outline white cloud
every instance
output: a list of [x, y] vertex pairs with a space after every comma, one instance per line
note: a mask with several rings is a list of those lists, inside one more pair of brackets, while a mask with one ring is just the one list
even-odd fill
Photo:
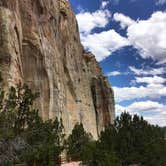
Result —
[[110, 29], [112, 30], [106, 31], [104, 31], [100, 33], [96, 33], [87, 35], [81, 35], [81, 40], [83, 45], [88, 49], [95, 55], [97, 60], [100, 61], [101, 61], [107, 57], [113, 52], [125, 46], [129, 45], [129, 43], [127, 39], [121, 36], [114, 30]]
[[158, 125], [162, 127], [166, 126], [166, 115], [164, 114], [165, 115], [161, 114], [156, 114], [154, 115], [144, 116], [144, 119], [148, 121], [150, 123], [154, 125]]
[[137, 99], [145, 98], [156, 99], [162, 97], [166, 97], [166, 87], [164, 85], [160, 84], [150, 84], [146, 86], [132, 87], [113, 87], [115, 95], [115, 99], [117, 102], [126, 101]]
[[[141, 20], [133, 21], [130, 17], [126, 16], [121, 13], [115, 13], [113, 17], [115, 21], [120, 22], [121, 28], [127, 28], [127, 38], [123, 37], [112, 29], [96, 34], [91, 34], [92, 30], [97, 27], [100, 28], [104, 28], [109, 22], [111, 15], [109, 11], [101, 9], [93, 13], [87, 12], [82, 12], [77, 14], [77, 18], [82, 38], [81, 39], [84, 46], [94, 53], [99, 61], [103, 60], [104, 58], [108, 56], [113, 52], [125, 46], [130, 45], [134, 47], [139, 50], [141, 57], [145, 59], [150, 58], [158, 62], [158, 64], [166, 63], [166, 25], [166, 12], [157, 12], [153, 13], [149, 19], [145, 20]], [[103, 43], [107, 41], [109, 43]], [[101, 48], [94, 48], [99, 47]]]
[[102, 1], [101, 6], [102, 9], [106, 8], [110, 2], [108, 1]]
[[141, 57], [145, 59], [150, 58], [154, 60], [158, 61], [159, 64], [166, 63], [166, 27], [166, 12], [162, 12], [160, 11], [152, 14], [150, 18], [147, 20], [139, 20], [135, 21], [128, 17], [120, 13], [115, 13], [114, 16], [114, 20], [118, 22], [120, 22], [121, 27], [123, 28], [127, 27], [127, 38], [131, 44], [132, 45], [137, 49], [141, 52], [140, 53]]
[[164, 12], [157, 12], [153, 14], [152, 15], [148, 20], [144, 20], [136, 21], [138, 22], [133, 24], [129, 26], [128, 25], [127, 33], [128, 39], [132, 45], [140, 51], [140, 54], [144, 59], [149, 58], [153, 58], [151, 59], [156, 60], [160, 63], [166, 63], [166, 27], [166, 13]]
[[135, 73], [133, 74], [140, 75], [161, 75], [166, 73], [166, 68], [162, 67], [158, 68], [142, 69], [138, 69], [132, 66], [129, 66], [129, 69], [133, 72]]
[[130, 110], [140, 111], [144, 111], [148, 112], [146, 111], [153, 112], [160, 112], [164, 111], [164, 110], [166, 107], [166, 105], [164, 105], [160, 103], [152, 101], [148, 101], [150, 100], [146, 101], [135, 102], [128, 106], [129, 111]]
[[115, 13], [114, 16], [114, 20], [118, 22], [120, 22], [121, 27], [123, 28], [127, 27], [127, 37], [130, 43], [136, 48], [140, 51], [140, 55], [145, 59], [150, 58], [159, 62], [160, 63], [166, 63], [166, 27], [166, 12], [156, 12], [152, 14], [152, 16], [147, 20], [137, 20], [136, 22], [127, 16], [124, 15], [120, 13]]
[[130, 109], [126, 106], [127, 107], [123, 106], [122, 106], [118, 104], [116, 104], [115, 107], [116, 116], [120, 116], [122, 114], [120, 113], [127, 112], [128, 112], [132, 115], [136, 114], [139, 115], [141, 114], [137, 111], [132, 110]]
[[156, 0], [156, 4], [159, 5], [161, 5], [166, 4], [166, 0]]
[[144, 83], [152, 85], [157, 84], [162, 84], [166, 82], [166, 79], [162, 77], [156, 76], [152, 76], [154, 77], [136, 77], [136, 83]]
[[127, 110], [127, 108], [118, 104], [116, 104], [115, 107], [116, 116], [120, 116], [122, 112], [127, 111], [126, 108]]
[[133, 115], [134, 114], [143, 115], [145, 120], [147, 120], [149, 123], [157, 125], [155, 124], [157, 124], [161, 126], [165, 126], [166, 124], [166, 105], [165, 105], [161, 103], [148, 100], [149, 101], [145, 101], [135, 102], [130, 105], [126, 106], [122, 106], [117, 104], [115, 107], [116, 109], [116, 114], [119, 116], [122, 112], [127, 111], [131, 114]]
[[127, 27], [133, 25], [131, 24], [137, 23], [129, 17], [126, 16], [120, 13], [116, 13], [113, 15], [113, 19], [118, 22], [120, 22], [120, 25], [123, 29]]
[[117, 71], [112, 71], [114, 72], [110, 72], [106, 74], [108, 77], [111, 76], [117, 76], [123, 74], [121, 72]]
[[[107, 10], [102, 9], [100, 10], [96, 10], [98, 11], [92, 13], [88, 12], [82, 12], [76, 15], [77, 20], [79, 25], [79, 29], [81, 34], [81, 41], [85, 48], [92, 52], [96, 57], [97, 61], [101, 61], [107, 57], [113, 52], [125, 46], [128, 46], [129, 44], [128, 40], [120, 35], [114, 30], [111, 29], [107, 31], [104, 31], [100, 33], [95, 33], [91, 34], [91, 33], [94, 28], [104, 28], [109, 22], [110, 17], [111, 19], [111, 13]], [[102, 6], [105, 7], [109, 2], [107, 1], [103, 1]]]
[[111, 13], [107, 10], [97, 10], [97, 11], [92, 13], [88, 12], [82, 12], [76, 15], [77, 20], [78, 22], [80, 33], [82, 33], [89, 34], [93, 29], [98, 27], [99, 28], [103, 28], [108, 24], [109, 20], [110, 16], [111, 18]]
[[149, 100], [145, 101], [134, 102], [131, 104], [127, 106], [122, 106], [118, 104], [115, 106], [117, 114], [118, 115], [119, 115], [123, 112], [126, 111], [130, 113], [131, 114], [137, 114], [139, 115], [144, 114], [146, 113], [147, 115], [152, 113], [158, 113], [162, 114], [162, 115], [166, 113], [166, 105], [165, 105], [161, 103]]

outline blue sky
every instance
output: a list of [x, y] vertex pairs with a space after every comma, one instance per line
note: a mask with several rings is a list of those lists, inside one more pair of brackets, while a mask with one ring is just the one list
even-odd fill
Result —
[[146, 120], [153, 124], [157, 124], [161, 126], [166, 126], [166, 0], [70, 0], [72, 6], [77, 18], [79, 26], [81, 41], [86, 50], [93, 52], [101, 66], [105, 75], [107, 75], [110, 82], [114, 90], [116, 105], [116, 115], [119, 115], [122, 111], [126, 110], [133, 114], [143, 115]]

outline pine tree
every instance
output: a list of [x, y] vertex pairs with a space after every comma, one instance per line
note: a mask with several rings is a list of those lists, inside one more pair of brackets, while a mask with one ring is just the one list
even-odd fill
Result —
[[[93, 145], [92, 136], [85, 131], [83, 125], [84, 124], [81, 124], [77, 123], [72, 131], [71, 135], [69, 135], [67, 142], [68, 147], [67, 148], [67, 154], [70, 159], [74, 161], [87, 160], [87, 157], [88, 159], [91, 152], [91, 149], [93, 149]], [[84, 156], [87, 155], [86, 157]]]

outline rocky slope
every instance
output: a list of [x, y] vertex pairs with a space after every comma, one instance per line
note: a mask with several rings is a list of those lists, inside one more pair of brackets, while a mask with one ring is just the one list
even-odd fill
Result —
[[73, 127], [76, 122], [82, 122], [86, 130], [91, 133], [96, 139], [98, 134], [103, 128], [107, 124], [113, 121], [114, 117], [114, 101], [113, 92], [106, 77], [105, 78], [94, 56], [90, 52], [85, 52], [80, 42], [78, 28], [75, 16], [68, 1], [66, 0], [0, 0], [0, 69], [3, 79], [3, 87], [6, 88], [20, 82], [26, 82], [34, 90], [40, 92], [40, 97], [36, 103], [40, 110], [40, 113], [43, 119], [55, 118], [57, 116], [62, 117], [66, 134], [70, 133]]

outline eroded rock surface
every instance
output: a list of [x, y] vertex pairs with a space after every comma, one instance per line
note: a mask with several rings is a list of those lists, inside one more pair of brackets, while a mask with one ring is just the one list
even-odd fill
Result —
[[61, 117], [63, 120], [66, 134], [70, 133], [73, 127], [76, 122], [82, 122], [86, 130], [92, 133], [95, 139], [104, 126], [114, 121], [114, 101], [113, 92], [108, 82], [107, 78], [105, 78], [94, 56], [90, 53], [85, 52], [81, 44], [76, 19], [69, 3], [67, 0], [0, 0], [0, 68], [3, 79], [3, 87], [6, 88], [20, 82], [26, 82], [35, 91], [40, 92], [40, 97], [37, 102], [42, 117], [46, 120], [50, 118]]

